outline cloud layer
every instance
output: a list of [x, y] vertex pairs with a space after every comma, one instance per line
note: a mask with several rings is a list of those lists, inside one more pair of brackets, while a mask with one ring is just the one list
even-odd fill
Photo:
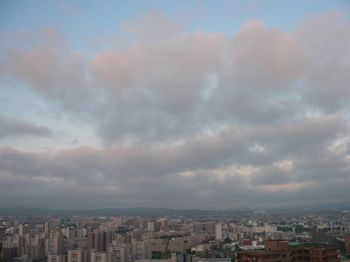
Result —
[[18, 119], [5, 117], [0, 115], [0, 138], [4, 138], [9, 137], [25, 135], [40, 136], [50, 136], [52, 132], [49, 128], [42, 126], [37, 125], [27, 121]]
[[[124, 28], [128, 43], [87, 56], [70, 49], [64, 41], [64, 37], [53, 31], [45, 31], [39, 40], [28, 48], [3, 48], [0, 68], [2, 77], [28, 85], [34, 93], [41, 96], [56, 110], [93, 127], [101, 141], [101, 148], [88, 146], [55, 151], [49, 154], [6, 147], [0, 148], [0, 199], [12, 199], [10, 203], [0, 203], [4, 205], [31, 205], [40, 201], [40, 205], [73, 206], [97, 207], [116, 206], [155, 206], [184, 208], [230, 208], [244, 205], [255, 206], [273, 206], [294, 203], [304, 204], [316, 202], [348, 200], [350, 192], [346, 186], [350, 181], [350, 166], [349, 107], [347, 103], [350, 97], [350, 22], [335, 12], [305, 20], [292, 32], [285, 32], [269, 27], [258, 21], [247, 21], [233, 37], [217, 32], [185, 32], [175, 23], [158, 13], [152, 13]], [[7, 118], [0, 118], [0, 137], [28, 134], [47, 137], [51, 132], [48, 128]]]

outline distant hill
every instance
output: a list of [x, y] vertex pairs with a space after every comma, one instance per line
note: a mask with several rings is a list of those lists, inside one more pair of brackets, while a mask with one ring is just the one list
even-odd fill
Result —
[[309, 212], [335, 212], [345, 210], [350, 210], [350, 201], [346, 201], [346, 202], [332, 203], [310, 206], [312, 205], [298, 206], [292, 207], [288, 206], [276, 208], [264, 208], [266, 209], [259, 208], [243, 208], [227, 210], [208, 210], [186, 209], [155, 208], [147, 208], [143, 207], [131, 208], [112, 208], [90, 209], [51, 209], [41, 208], [19, 207], [0, 207], [0, 216], [65, 216], [67, 217], [76, 215], [81, 216], [134, 216], [157, 217], [165, 216], [174, 217], [179, 217], [179, 216], [196, 218], [233, 216], [239, 214], [247, 214], [251, 213], [260, 214], [279, 212], [288, 212], [292, 211]]
[[231, 215], [238, 212], [246, 212], [249, 210], [224, 210], [220, 211], [214, 210], [206, 210], [184, 209], [153, 208], [119, 208], [121, 209], [114, 208], [92, 209], [49, 209], [39, 208], [17, 207], [0, 207], [0, 215], [7, 216], [72, 216], [76, 215], [83, 216], [119, 216], [123, 215], [128, 216], [140, 216], [153, 217], [168, 216], [173, 217], [173, 216], [196, 217], [205, 217], [222, 215], [223, 216], [227, 215]]

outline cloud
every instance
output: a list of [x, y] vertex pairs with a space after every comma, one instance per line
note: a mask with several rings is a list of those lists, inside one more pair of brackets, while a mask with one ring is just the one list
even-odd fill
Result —
[[304, 65], [304, 56], [302, 48], [293, 34], [283, 32], [276, 29], [270, 29], [260, 22], [251, 21], [243, 25], [241, 29], [233, 38], [230, 42], [231, 65], [228, 69], [228, 75], [230, 82], [235, 84], [230, 88], [248, 89], [252, 88], [255, 92], [265, 88], [283, 88], [284, 90], [291, 85], [302, 74]]
[[[343, 200], [349, 197], [349, 191], [340, 185], [349, 179], [350, 163], [349, 151], [335, 151], [328, 147], [348, 133], [348, 126], [342, 126], [342, 119], [335, 116], [331, 118], [317, 119], [280, 127], [261, 127], [255, 129], [227, 128], [208, 133], [199, 134], [177, 142], [124, 142], [105, 149], [99, 149], [91, 147], [81, 147], [50, 154], [23, 152], [9, 148], [1, 148], [0, 153], [0, 179], [10, 187], [3, 190], [10, 194], [20, 189], [22, 183], [31, 183], [52, 189], [52, 193], [45, 193], [51, 197], [46, 200], [47, 205], [55, 201], [51, 199], [54, 195], [64, 199], [72, 197], [71, 205], [83, 206], [87, 199], [94, 198], [95, 204], [126, 206], [158, 206], [216, 208], [220, 208], [251, 204], [260, 205], [268, 203], [273, 207], [290, 201], [305, 202], [323, 198], [323, 192], [314, 190], [315, 184], [323, 188], [330, 182], [342, 191], [332, 195], [334, 199]], [[120, 199], [113, 203], [106, 199]], [[314, 194], [308, 194], [311, 189]], [[14, 181], [19, 181], [17, 186]], [[176, 203], [170, 199], [176, 199]]]
[[[53, 151], [49, 154], [2, 147], [0, 153], [0, 184], [5, 185], [0, 195], [20, 193], [14, 200], [27, 199], [29, 204], [39, 198], [41, 194], [46, 196], [44, 205], [60, 205], [65, 201], [72, 205], [111, 206], [155, 206], [221, 208], [243, 205], [278, 205], [288, 203], [303, 203], [326, 200], [323, 190], [328, 190], [331, 200], [345, 200], [350, 197], [348, 187], [350, 167], [348, 85], [350, 33], [349, 21], [335, 12], [306, 20], [293, 33], [271, 28], [258, 21], [247, 21], [233, 37], [219, 32], [187, 32], [160, 13], [151, 13], [134, 22], [124, 25], [127, 46], [115, 46], [86, 56], [70, 49], [61, 36], [48, 30], [42, 40], [25, 49], [19, 47], [6, 49], [0, 65], [2, 76], [27, 84], [48, 103], [53, 103], [58, 113], [62, 111], [94, 128], [103, 142], [100, 148], [88, 146]], [[20, 125], [8, 119], [0, 119], [7, 127], [0, 132], [4, 136], [15, 134], [45, 135], [45, 128], [28, 123]], [[39, 194], [31, 194], [40, 186]]]
[[[30, 37], [25, 37], [21, 40], [28, 41], [33, 37], [35, 39], [28, 43], [29, 48], [17, 47], [8, 47], [2, 49], [2, 56], [0, 62], [0, 74], [8, 78], [13, 79], [20, 83], [30, 86], [33, 90], [54, 102], [56, 101], [64, 107], [68, 107], [74, 109], [80, 103], [76, 103], [77, 99], [88, 96], [89, 92], [88, 84], [85, 75], [85, 65], [83, 56], [78, 52], [71, 52], [66, 45], [64, 37], [56, 31], [50, 30], [45, 30], [35, 33]], [[86, 98], [80, 100], [82, 101], [86, 99]]]
[[[61, 104], [65, 110], [85, 118], [95, 125], [100, 136], [108, 143], [126, 137], [141, 137], [151, 139], [164, 139], [199, 132], [208, 126], [220, 126], [240, 122], [251, 122], [282, 123], [290, 120], [294, 117], [301, 117], [308, 111], [322, 111], [332, 109], [332, 113], [347, 106], [344, 100], [347, 96], [348, 46], [349, 41], [348, 32], [349, 22], [338, 14], [325, 15], [311, 19], [300, 25], [298, 30], [289, 33], [270, 28], [258, 21], [251, 21], [244, 23], [238, 33], [231, 37], [221, 33], [200, 31], [191, 33], [185, 32], [173, 22], [160, 13], [151, 13], [125, 26], [127, 32], [133, 39], [129, 45], [100, 51], [88, 58], [70, 49], [59, 34], [47, 30], [41, 42], [26, 50], [19, 48], [6, 50], [1, 67], [3, 74], [29, 83], [34, 90]], [[144, 36], [143, 26], [149, 26], [153, 29]]]
[[306, 52], [307, 65], [305, 77], [305, 84], [307, 92], [305, 97], [307, 101], [316, 105], [320, 110], [327, 111], [335, 111], [342, 107], [347, 107], [350, 94], [349, 86], [350, 78], [348, 73], [350, 69], [350, 49], [349, 45], [350, 41], [350, 21], [334, 12], [311, 19], [306, 20], [300, 27], [296, 34], [298, 40]]
[[24, 135], [29, 135], [42, 137], [46, 137], [51, 136], [52, 132], [49, 128], [42, 126], [40, 126], [30, 122], [14, 118], [10, 118], [2, 116], [0, 116], [0, 138], [12, 137]]

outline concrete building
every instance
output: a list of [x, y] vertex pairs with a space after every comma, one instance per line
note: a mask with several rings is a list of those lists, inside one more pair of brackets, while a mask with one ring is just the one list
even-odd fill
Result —
[[350, 255], [350, 234], [348, 234], [344, 236], [345, 248], [345, 252], [349, 257]]
[[20, 251], [21, 255], [24, 255], [30, 257], [30, 258], [35, 260], [39, 260], [45, 257], [45, 251], [43, 246], [24, 246], [26, 247], [22, 247]]
[[278, 262], [276, 261], [285, 262], [339, 262], [340, 258], [339, 251], [334, 247], [328, 245], [322, 244], [309, 244], [289, 246], [287, 241], [269, 240], [265, 242], [265, 250], [257, 250], [243, 251], [237, 252], [236, 257], [236, 262], [251, 262], [255, 261], [264, 262]]
[[163, 239], [151, 239], [144, 241], [146, 246], [147, 246], [149, 254], [151, 254], [153, 252], [157, 252], [166, 253], [167, 251], [167, 240]]
[[221, 223], [217, 223], [215, 227], [215, 239], [219, 241], [223, 240], [223, 232], [222, 225]]
[[89, 250], [93, 249], [99, 252], [106, 252], [110, 243], [115, 239], [114, 232], [110, 231], [97, 231], [93, 232], [88, 232], [87, 236], [88, 242], [87, 240], [88, 248]]
[[131, 244], [128, 244], [118, 243], [115, 241], [113, 241], [110, 245], [108, 250], [112, 255], [112, 262], [127, 262], [132, 252], [132, 248]]
[[65, 255], [49, 254], [48, 256], [48, 260], [46, 261], [51, 262], [67, 262], [67, 256]]
[[91, 251], [90, 256], [90, 262], [112, 262], [112, 254], [103, 252], [99, 252]]
[[193, 224], [193, 232], [196, 233], [215, 233], [215, 223], [213, 222], [196, 222], [194, 223]]
[[20, 256], [22, 257], [17, 257], [12, 259], [11, 261], [16, 262], [31, 262], [32, 260], [27, 256]]
[[4, 246], [2, 247], [1, 258], [7, 260], [5, 259], [10, 260], [14, 258], [17, 257], [17, 247], [8, 247]]
[[54, 232], [51, 236], [51, 238], [45, 240], [45, 254], [62, 254], [66, 252], [66, 249], [65, 240], [61, 232]]
[[147, 224], [147, 230], [153, 232], [155, 231], [155, 222], [153, 221], [149, 221]]
[[68, 262], [89, 262], [90, 260], [90, 252], [89, 252], [86, 250], [80, 249], [76, 249], [78, 250], [69, 250], [68, 253]]
[[193, 257], [192, 260], [192, 262], [231, 262], [231, 258], [207, 258]]
[[143, 259], [135, 260], [135, 262], [177, 262], [177, 257], [175, 253], [172, 253], [171, 258], [167, 259]]
[[148, 248], [146, 244], [146, 241], [140, 241], [132, 240], [131, 243], [131, 250], [132, 248], [131, 255], [136, 259], [143, 259], [150, 258], [149, 255]]

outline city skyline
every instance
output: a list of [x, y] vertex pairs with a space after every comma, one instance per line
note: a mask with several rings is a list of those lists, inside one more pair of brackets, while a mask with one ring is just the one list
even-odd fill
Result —
[[345, 1], [257, 1], [106, 1], [102, 3], [95, 1], [1, 1], [0, 6], [0, 179], [0, 207], [11, 206], [53, 208], [93, 208], [164, 207], [178, 209], [227, 209], [243, 207], [269, 207], [308, 206], [349, 201], [350, 197], [350, 99], [350, 4]]

